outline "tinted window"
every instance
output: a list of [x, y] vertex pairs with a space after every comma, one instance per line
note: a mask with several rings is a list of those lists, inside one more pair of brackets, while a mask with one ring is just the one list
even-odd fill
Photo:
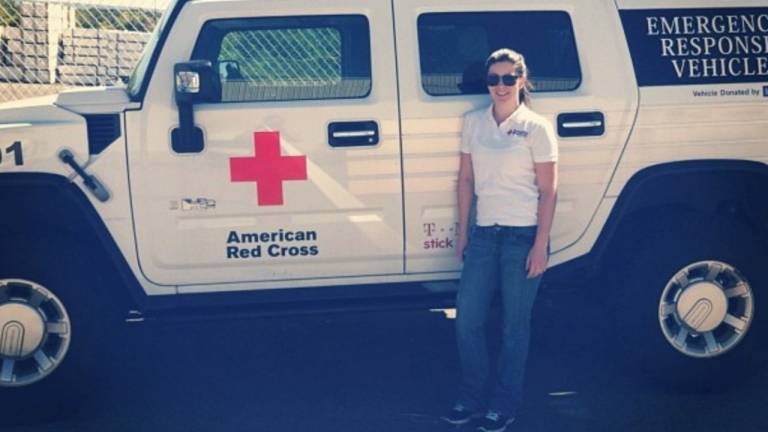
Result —
[[499, 48], [510, 48], [524, 54], [529, 70], [529, 76], [535, 91], [564, 91], [577, 89], [581, 80], [580, 70], [570, 17], [566, 12], [484, 12], [480, 13], [433, 13], [421, 15], [418, 20], [419, 45], [422, 86], [427, 93], [434, 96], [465, 94], [478, 94], [486, 92], [484, 62], [489, 54]]
[[307, 100], [313, 99], [356, 98], [368, 96], [371, 86], [370, 48], [367, 18], [361, 16], [262, 18], [211, 21], [204, 26], [192, 58], [210, 60], [216, 64], [222, 86], [222, 102]]

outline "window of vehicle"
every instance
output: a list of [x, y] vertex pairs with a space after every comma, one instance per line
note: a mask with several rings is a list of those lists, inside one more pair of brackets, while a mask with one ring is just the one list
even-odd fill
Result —
[[501, 48], [511, 48], [524, 55], [529, 69], [529, 77], [534, 86], [534, 91], [567, 91], [577, 89], [581, 81], [581, 74], [570, 16], [566, 12], [554, 11], [527, 11], [515, 12], [428, 13], [418, 17], [419, 46], [422, 86], [429, 95], [439, 96], [486, 93], [484, 62], [490, 53]]
[[128, 92], [132, 99], [139, 100], [143, 97], [143, 93], [148, 85], [149, 77], [147, 71], [151, 74], [152, 64], [159, 55], [158, 45], [162, 44], [161, 39], [164, 41], [167, 36], [166, 29], [173, 21], [178, 14], [179, 8], [179, 1], [173, 1], [167, 8], [153, 31], [151, 36], [144, 48], [140, 58], [130, 75], [127, 84]]
[[193, 54], [193, 59], [208, 59], [216, 65], [222, 87], [222, 102], [275, 101], [351, 98], [359, 98], [368, 96], [371, 86], [370, 46], [368, 21], [363, 15], [263, 18], [219, 20], [209, 22], [204, 25]]

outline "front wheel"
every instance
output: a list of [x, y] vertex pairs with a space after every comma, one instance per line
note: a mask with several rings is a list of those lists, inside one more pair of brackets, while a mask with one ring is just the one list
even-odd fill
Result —
[[626, 358], [633, 369], [668, 386], [693, 390], [713, 390], [734, 384], [760, 369], [766, 361], [766, 352], [760, 343], [766, 332], [768, 307], [768, 289], [765, 265], [768, 255], [765, 242], [750, 235], [744, 226], [729, 220], [688, 217], [666, 218], [635, 232], [632, 238], [617, 256], [609, 294], [616, 302], [616, 337]]
[[32, 385], [46, 378], [64, 362], [68, 354], [71, 338], [71, 323], [66, 308], [58, 297], [43, 286], [32, 281], [20, 279], [0, 279], [0, 360], [0, 387], [22, 387]]
[[107, 376], [111, 342], [114, 338], [117, 321], [109, 302], [105, 302], [104, 289], [94, 265], [86, 266], [79, 249], [71, 242], [62, 241], [54, 242], [43, 240], [41, 235], [39, 241], [18, 237], [7, 237], [0, 246], [0, 321], [0, 420], [0, 424], [12, 424], [33, 422], [70, 416], [82, 406], [84, 401], [99, 395]]

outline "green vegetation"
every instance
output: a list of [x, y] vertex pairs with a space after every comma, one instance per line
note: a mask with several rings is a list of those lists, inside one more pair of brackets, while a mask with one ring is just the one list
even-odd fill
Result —
[[238, 31], [227, 34], [223, 39], [218, 61], [235, 61], [239, 66], [239, 72], [242, 77], [250, 81], [266, 83], [285, 80], [303, 82], [336, 83], [341, 77], [341, 36], [337, 29], [330, 28], [302, 28], [298, 29], [279, 29]]
[[19, 20], [19, 12], [18, 3], [13, 0], [0, 0], [0, 26], [10, 26], [14, 27], [18, 26]]
[[[92, 29], [122, 30], [144, 32], [151, 32], [154, 28], [161, 16], [161, 12], [157, 11], [140, 9], [103, 8], [101, 7], [85, 7], [76, 9], [76, 22], [78, 27]], [[9, 0], [0, 0], [0, 2], [5, 1]]]

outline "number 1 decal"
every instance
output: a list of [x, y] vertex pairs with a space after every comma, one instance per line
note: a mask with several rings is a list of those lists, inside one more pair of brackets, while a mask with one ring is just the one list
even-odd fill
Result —
[[[13, 153], [14, 157], [14, 162], [16, 166], [21, 166], [24, 164], [22, 148], [21, 141], [16, 141], [10, 146], [5, 149], [5, 154], [9, 155]], [[2, 153], [0, 153], [0, 165], [2, 162]]]

